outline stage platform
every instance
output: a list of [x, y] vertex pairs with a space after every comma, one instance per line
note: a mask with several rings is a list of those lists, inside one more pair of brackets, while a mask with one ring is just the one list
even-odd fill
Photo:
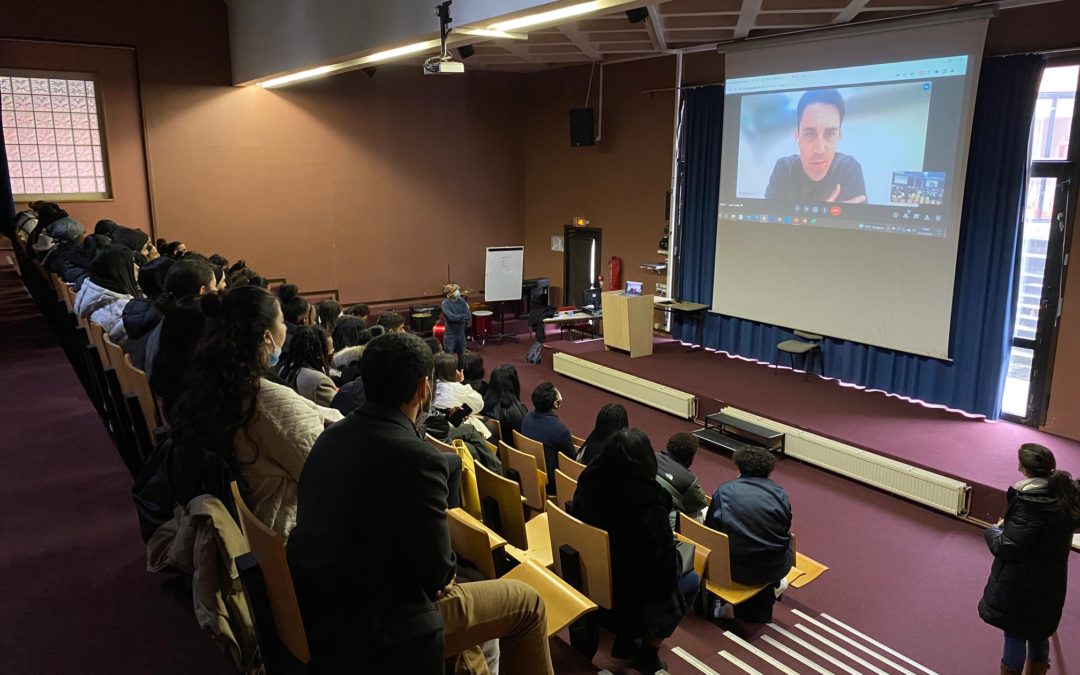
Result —
[[652, 356], [631, 360], [627, 354], [604, 349], [602, 340], [546, 342], [545, 347], [696, 396], [698, 418], [729, 406], [966, 483], [972, 487], [970, 516], [993, 523], [1004, 512], [1006, 489], [1018, 479], [1016, 452], [1020, 444], [1033, 441], [1052, 449], [1062, 469], [1080, 472], [1080, 443], [1009, 422], [995, 422], [814, 376], [806, 379], [801, 371], [793, 371], [706, 350], [687, 351], [687, 346], [677, 341], [656, 339]]

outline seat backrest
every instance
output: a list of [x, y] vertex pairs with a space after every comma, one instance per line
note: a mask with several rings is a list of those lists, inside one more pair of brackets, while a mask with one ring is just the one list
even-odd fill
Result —
[[123, 349], [112, 341], [107, 334], [102, 334], [102, 340], [108, 363], [116, 370], [124, 393], [131, 393], [133, 390], [128, 381], [128, 371], [123, 367], [125, 356]]
[[441, 452], [452, 454], [456, 454], [456, 451], [453, 446], [444, 442], [440, 441], [429, 434], [426, 434], [425, 440], [435, 448]]
[[582, 438], [575, 435], [571, 435], [572, 443], [575, 449], [580, 451], [581, 447], [585, 444], [585, 439]]
[[823, 336], [795, 329], [792, 333], [796, 336], [807, 340], [815, 342], [823, 340]]
[[479, 496], [482, 505], [491, 499], [497, 509], [498, 527], [485, 508], [484, 522], [516, 547], [527, 550], [529, 548], [521, 497], [520, 487], [517, 483], [494, 473], [478, 462], [475, 466]]
[[546, 471], [546, 464], [543, 444], [522, 434], [518, 430], [513, 430], [514, 446], [518, 450], [532, 455], [536, 460], [538, 468]]
[[135, 368], [131, 361], [130, 355], [124, 354], [121, 368], [126, 371], [127, 380], [132, 390], [137, 396], [148, 428], [151, 434], [161, 425], [162, 421], [157, 408], [157, 404], [144, 371]]
[[680, 512], [679, 517], [679, 530], [682, 535], [694, 542], [710, 550], [706, 566], [705, 580], [722, 587], [728, 587], [732, 585], [730, 561], [730, 550], [728, 536], [693, 519]]
[[452, 447], [462, 463], [461, 490], [461, 505], [471, 516], [478, 519], [482, 518], [482, 511], [476, 479], [476, 462], [470, 450], [463, 440], [458, 439], [453, 441]]
[[497, 418], [490, 417], [483, 420], [492, 433], [492, 440], [497, 443], [502, 440], [501, 423]]
[[546, 474], [535, 467], [535, 461], [532, 456], [516, 449], [507, 447], [508, 467], [517, 471], [520, 479], [521, 493], [529, 507], [538, 511], [543, 509], [546, 498]]
[[461, 508], [447, 510], [448, 517], [447, 521], [453, 550], [459, 557], [469, 561], [476, 567], [477, 571], [487, 579], [493, 579], [497, 578], [492, 552], [492, 539], [485, 527]]
[[234, 481], [231, 488], [243, 532], [253, 555], [259, 564], [265, 584], [278, 637], [282, 644], [302, 663], [310, 663], [311, 656], [291, 575], [288, 566], [282, 537], [262, 523], [246, 506]]
[[109, 355], [106, 353], [103, 339], [104, 337], [104, 330], [102, 326], [92, 321], [88, 321], [87, 326], [88, 336], [91, 344], [97, 348], [101, 359], [103, 368], [110, 367]]
[[574, 575], [572, 571], [563, 569], [560, 547], [567, 545], [578, 552], [581, 567], [580, 572], [583, 587], [581, 591], [600, 606], [608, 609], [612, 607], [611, 562], [608, 535], [605, 531], [586, 524], [570, 515], [549, 499], [545, 510], [548, 516], [549, 535], [556, 573], [564, 579]]
[[555, 481], [557, 505], [565, 509], [567, 503], [571, 501], [576, 491], [577, 481], [569, 476], [561, 470], [557, 469], [555, 472]]
[[567, 476], [576, 481], [579, 479], [586, 466], [563, 454], [559, 453], [557, 458], [559, 470], [563, 471]]

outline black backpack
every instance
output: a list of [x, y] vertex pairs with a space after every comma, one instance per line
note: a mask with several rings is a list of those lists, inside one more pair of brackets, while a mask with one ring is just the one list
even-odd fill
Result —
[[543, 343], [538, 341], [531, 346], [526, 355], [525, 359], [528, 363], [535, 364], [540, 364], [541, 362]]

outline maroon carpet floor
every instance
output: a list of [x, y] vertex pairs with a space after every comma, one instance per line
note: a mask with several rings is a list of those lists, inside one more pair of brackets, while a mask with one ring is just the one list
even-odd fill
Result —
[[566, 341], [548, 343], [552, 348], [617, 369], [693, 394], [699, 399], [700, 409], [711, 412], [725, 404], [961, 480], [973, 486], [972, 515], [992, 522], [1004, 508], [1004, 489], [1016, 479], [1016, 449], [1024, 442], [1040, 443], [1054, 450], [1061, 468], [1080, 474], [1080, 443], [1009, 422], [990, 422], [940, 408], [926, 406], [880, 392], [872, 392], [817, 377], [805, 379], [803, 374], [709, 351], [688, 352], [679, 342], [658, 342], [653, 356], [632, 360], [623, 353], [603, 350], [602, 340], [571, 343]]

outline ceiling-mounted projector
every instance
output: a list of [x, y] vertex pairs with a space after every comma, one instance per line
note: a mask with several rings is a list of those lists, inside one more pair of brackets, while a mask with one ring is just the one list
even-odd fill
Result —
[[447, 37], [450, 31], [450, 24], [452, 20], [449, 14], [449, 10], [452, 0], [446, 0], [436, 7], [436, 13], [440, 21], [440, 55], [426, 60], [423, 65], [423, 71], [425, 75], [453, 74], [460, 74], [465, 72], [464, 64], [453, 60], [447, 46]]
[[423, 71], [425, 75], [453, 74], [460, 74], [465, 72], [465, 65], [461, 62], [450, 60], [443, 60], [438, 58], [428, 60], [423, 66]]

